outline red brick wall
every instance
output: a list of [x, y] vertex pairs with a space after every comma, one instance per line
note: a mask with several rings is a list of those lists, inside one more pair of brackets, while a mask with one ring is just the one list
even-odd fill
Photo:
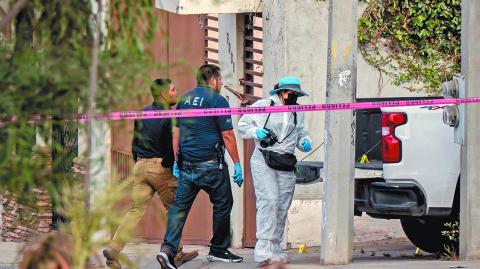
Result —
[[36, 206], [24, 206], [15, 201], [15, 198], [7, 194], [3, 194], [0, 201], [3, 205], [1, 237], [3, 241], [8, 241], [19, 242], [30, 241], [35, 236], [41, 233], [45, 233], [50, 231], [51, 217], [51, 205], [49, 197], [45, 192], [39, 190], [35, 192], [36, 194]]

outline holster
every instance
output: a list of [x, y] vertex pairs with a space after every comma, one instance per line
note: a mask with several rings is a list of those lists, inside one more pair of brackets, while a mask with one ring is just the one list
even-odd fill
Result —
[[227, 165], [225, 161], [225, 146], [217, 142], [215, 145], [215, 148], [217, 152], [217, 160], [219, 164], [219, 169], [222, 170], [224, 165], [226, 168], [227, 166]]
[[177, 165], [179, 169], [182, 169], [183, 165], [183, 156], [180, 150], [179, 151], [177, 157]]

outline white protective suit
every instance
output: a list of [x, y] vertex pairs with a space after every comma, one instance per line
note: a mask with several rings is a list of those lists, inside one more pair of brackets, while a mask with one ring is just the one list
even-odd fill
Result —
[[[287, 262], [287, 257], [280, 245], [284, 237], [284, 231], [287, 214], [291, 203], [294, 191], [296, 179], [294, 172], [279, 171], [271, 168], [267, 165], [262, 154], [258, 149], [263, 149], [260, 145], [260, 141], [256, 136], [256, 130], [263, 128], [269, 114], [245, 114], [241, 118], [238, 124], [238, 129], [240, 134], [243, 139], [255, 139], [255, 148], [250, 161], [255, 192], [257, 213], [256, 218], [256, 233], [257, 241], [254, 252], [255, 261], [258, 263], [269, 260]], [[297, 113], [297, 126], [295, 127], [293, 113], [289, 112], [271, 114], [266, 127], [274, 132], [278, 137], [278, 141], [282, 141], [293, 129], [293, 131], [281, 144], [277, 143], [265, 149], [280, 153], [295, 153], [295, 146], [301, 150], [300, 142], [304, 137], [311, 142], [306, 126], [303, 113]], [[270, 106], [272, 99], [275, 103], [275, 106], [283, 105], [276, 94], [267, 99], [263, 99], [256, 102], [251, 106]]]

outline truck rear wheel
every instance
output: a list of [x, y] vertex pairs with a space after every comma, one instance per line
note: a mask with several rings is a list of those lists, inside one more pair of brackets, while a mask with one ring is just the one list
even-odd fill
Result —
[[424, 251], [432, 253], [443, 253], [445, 250], [445, 245], [453, 246], [458, 250], [458, 243], [450, 240], [445, 236], [441, 232], [449, 229], [443, 225], [449, 221], [453, 222], [456, 220], [437, 219], [405, 218], [401, 220], [401, 224], [404, 231], [408, 238], [414, 245], [418, 247]]

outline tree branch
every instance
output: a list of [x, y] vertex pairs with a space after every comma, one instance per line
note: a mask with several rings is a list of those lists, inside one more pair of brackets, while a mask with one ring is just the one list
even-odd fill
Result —
[[18, 14], [21, 10], [25, 8], [29, 2], [29, 0], [18, 0], [12, 7], [5, 16], [4, 16], [0, 22], [0, 31], [2, 31], [3, 33], [4, 30]]

